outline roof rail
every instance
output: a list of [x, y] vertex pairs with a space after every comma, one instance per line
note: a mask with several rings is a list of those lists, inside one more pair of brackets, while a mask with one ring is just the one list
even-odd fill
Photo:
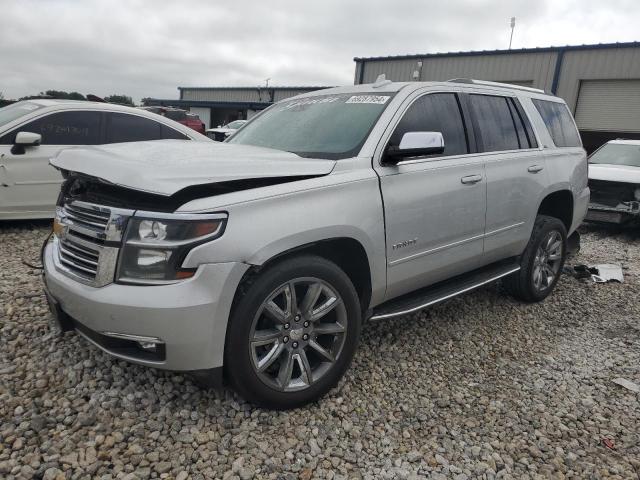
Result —
[[546, 93], [544, 90], [535, 88], [512, 84], [496, 82], [482, 80], [478, 80], [465, 78], [456, 78], [454, 79], [447, 80], [447, 82], [459, 83], [472, 84], [495, 87], [513, 89], [533, 92], [538, 93]]

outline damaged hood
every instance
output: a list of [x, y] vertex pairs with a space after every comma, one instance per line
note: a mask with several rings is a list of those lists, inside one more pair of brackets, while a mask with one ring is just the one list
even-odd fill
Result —
[[198, 142], [179, 140], [154, 141], [116, 144], [92, 147], [76, 147], [63, 150], [49, 162], [58, 169], [89, 175], [123, 187], [169, 196], [189, 186], [244, 180], [289, 177], [311, 177], [329, 174], [335, 166], [336, 161], [304, 158], [291, 153], [266, 148], [234, 144], [210, 142]]
[[623, 165], [597, 164], [589, 164], [588, 171], [588, 178], [592, 180], [596, 180], [616, 182], [640, 184], [640, 168], [638, 167]]

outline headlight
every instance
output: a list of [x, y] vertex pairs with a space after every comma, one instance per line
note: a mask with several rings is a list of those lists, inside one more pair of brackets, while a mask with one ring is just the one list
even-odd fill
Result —
[[193, 276], [195, 269], [182, 269], [182, 263], [188, 252], [195, 246], [212, 240], [222, 235], [226, 224], [227, 214], [161, 214], [146, 212], [138, 212], [129, 221], [119, 261], [117, 279], [120, 283], [153, 284], [171, 283]]

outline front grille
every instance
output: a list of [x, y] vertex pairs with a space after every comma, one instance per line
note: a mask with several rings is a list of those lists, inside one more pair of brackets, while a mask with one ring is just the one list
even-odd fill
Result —
[[58, 246], [59, 258], [62, 263], [77, 274], [89, 280], [95, 280], [98, 270], [100, 258], [100, 250], [81, 245], [78, 241], [74, 241], [70, 235], [60, 241]]
[[98, 231], [104, 232], [109, 222], [110, 216], [110, 211], [105, 208], [91, 208], [87, 206], [82, 206], [77, 202], [70, 204], [65, 204], [63, 207], [63, 213], [69, 220], [78, 225]]
[[126, 210], [77, 201], [70, 201], [57, 209], [56, 216], [56, 222], [59, 226], [54, 237], [55, 261], [57, 270], [78, 281], [92, 286], [101, 287], [113, 282], [117, 264], [118, 255], [123, 236], [129, 217], [133, 214], [133, 210]]

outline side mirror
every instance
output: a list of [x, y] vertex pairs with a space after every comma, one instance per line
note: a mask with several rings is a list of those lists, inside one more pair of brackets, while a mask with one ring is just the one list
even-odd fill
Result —
[[430, 155], [443, 153], [445, 148], [444, 139], [440, 132], [408, 132], [403, 135], [399, 146], [389, 146], [386, 151], [385, 158], [386, 163], [396, 164], [405, 158]]
[[41, 144], [42, 137], [40, 134], [29, 132], [18, 132], [15, 139], [14, 144], [11, 150], [11, 154], [25, 154], [25, 147], [35, 147]]

